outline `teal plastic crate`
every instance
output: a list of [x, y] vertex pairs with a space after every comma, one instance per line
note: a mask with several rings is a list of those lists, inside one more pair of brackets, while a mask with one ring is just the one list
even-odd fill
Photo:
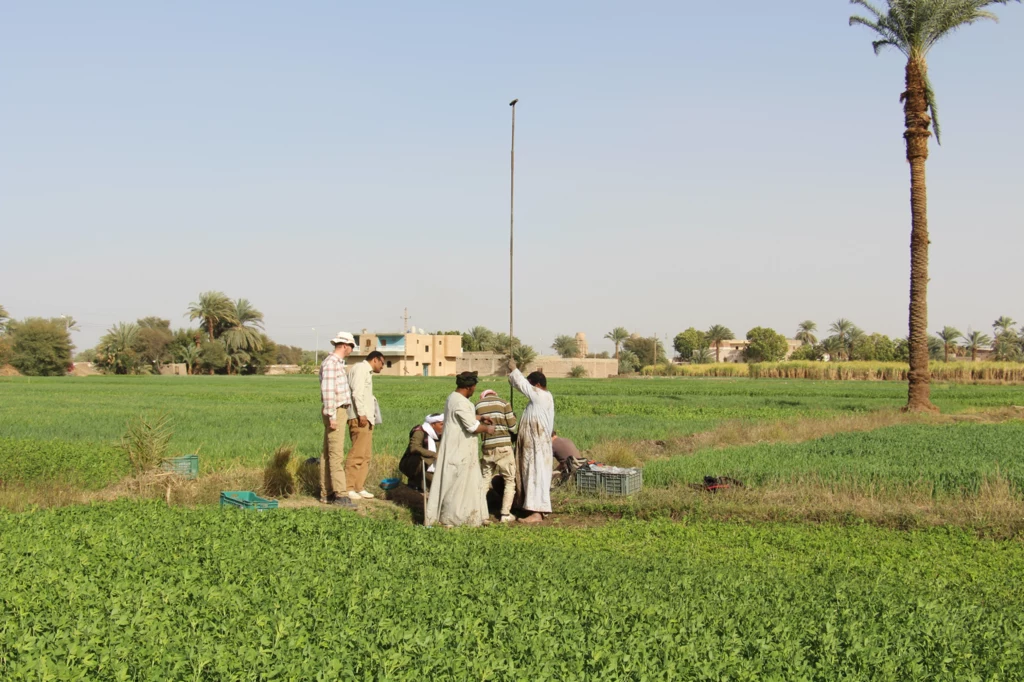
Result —
[[220, 506], [225, 506], [243, 509], [250, 509], [260, 511], [278, 508], [278, 501], [265, 499], [260, 497], [253, 492], [249, 491], [222, 491], [220, 497]]
[[629, 495], [636, 493], [642, 488], [642, 469], [636, 468], [630, 469], [620, 472], [612, 472], [582, 468], [576, 471], [575, 478], [576, 487], [579, 492], [592, 494]]
[[198, 477], [199, 467], [198, 455], [193, 454], [170, 458], [164, 460], [161, 465], [162, 471], [174, 473], [188, 479], [195, 479]]

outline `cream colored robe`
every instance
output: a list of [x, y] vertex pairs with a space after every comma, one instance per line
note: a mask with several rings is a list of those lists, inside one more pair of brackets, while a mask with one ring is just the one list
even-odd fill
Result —
[[478, 451], [479, 445], [478, 437], [475, 432], [481, 423], [477, 420], [473, 403], [457, 392], [452, 392], [447, 401], [444, 414], [444, 430], [438, 449], [438, 454], [425, 512], [425, 526], [431, 526], [438, 523], [447, 526], [481, 526], [488, 516], [485, 494], [483, 490]]
[[552, 432], [554, 428], [554, 397], [547, 391], [531, 386], [517, 368], [509, 376], [510, 384], [530, 400], [519, 423], [517, 442], [517, 499], [522, 508], [529, 511], [547, 513], [551, 512], [550, 492], [552, 475]]

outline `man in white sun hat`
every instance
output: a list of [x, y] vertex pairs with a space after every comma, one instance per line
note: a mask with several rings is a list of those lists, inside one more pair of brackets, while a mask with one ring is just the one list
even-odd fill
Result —
[[345, 433], [339, 426], [339, 412], [342, 424], [346, 421], [348, 408], [351, 402], [351, 393], [344, 359], [354, 350], [355, 340], [350, 333], [341, 331], [331, 340], [334, 350], [322, 362], [320, 370], [320, 384], [324, 430], [323, 451], [320, 459], [321, 503], [348, 507], [355, 506], [346, 495], [346, 483], [344, 455]]

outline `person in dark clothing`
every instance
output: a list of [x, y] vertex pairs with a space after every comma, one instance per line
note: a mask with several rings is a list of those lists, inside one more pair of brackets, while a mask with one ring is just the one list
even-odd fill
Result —
[[443, 432], [443, 414], [433, 414], [426, 417], [424, 423], [412, 429], [409, 436], [409, 444], [399, 463], [399, 469], [408, 479], [408, 485], [415, 490], [423, 492], [428, 488], [433, 478], [433, 472], [437, 457], [437, 444]]

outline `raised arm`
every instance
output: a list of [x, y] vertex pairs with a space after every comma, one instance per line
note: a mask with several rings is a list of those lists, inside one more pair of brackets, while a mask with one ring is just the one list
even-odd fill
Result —
[[509, 384], [532, 401], [537, 396], [538, 390], [529, 384], [529, 383], [519, 370], [516, 367], [509, 375]]

